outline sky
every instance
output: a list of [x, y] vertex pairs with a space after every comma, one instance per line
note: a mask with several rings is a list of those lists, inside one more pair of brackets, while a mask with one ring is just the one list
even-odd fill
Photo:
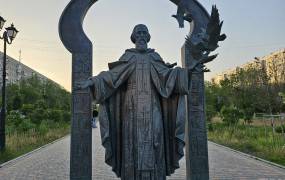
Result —
[[[171, 17], [176, 11], [176, 6], [167, 0], [99, 0], [89, 11], [84, 22], [84, 30], [93, 43], [93, 74], [95, 75], [102, 71], [107, 69], [108, 62], [116, 61], [123, 53], [126, 49], [134, 47], [129, 38], [133, 28], [137, 24], [143, 23], [148, 26], [152, 37], [149, 47], [154, 48], [162, 57], [167, 62], [173, 63], [176, 62], [181, 65], [181, 57], [180, 49], [188, 32], [190, 27], [186, 26], [184, 29], [180, 29], [175, 19]], [[225, 41], [220, 43], [220, 47], [216, 52], [220, 54], [217, 59], [207, 65], [211, 72], [206, 74], [206, 79], [209, 80], [217, 74], [221, 73], [226, 70], [242, 65], [256, 57], [261, 57], [281, 49], [285, 49], [285, 0], [198, 0], [210, 12], [212, 4], [216, 4], [220, 12], [221, 18], [224, 22], [223, 33], [226, 33], [228, 37]], [[58, 22], [62, 11], [70, 0], [0, 0], [0, 15], [7, 20], [5, 27], [13, 23], [20, 32], [12, 44], [8, 46], [7, 54], [15, 59], [19, 59], [19, 52], [21, 49], [21, 62], [41, 73], [60, 84], [68, 90], [71, 90], [71, 55], [64, 47], [59, 39], [58, 30]], [[0, 43], [0, 50], [2, 51], [4, 43]]]

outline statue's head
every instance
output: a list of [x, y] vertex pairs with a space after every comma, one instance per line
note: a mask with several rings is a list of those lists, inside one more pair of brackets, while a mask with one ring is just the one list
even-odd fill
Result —
[[147, 43], [150, 41], [151, 37], [148, 30], [147, 26], [142, 24], [139, 24], [134, 27], [131, 37], [132, 42], [136, 45], [136, 49], [138, 49], [140, 51], [144, 51], [148, 49]]

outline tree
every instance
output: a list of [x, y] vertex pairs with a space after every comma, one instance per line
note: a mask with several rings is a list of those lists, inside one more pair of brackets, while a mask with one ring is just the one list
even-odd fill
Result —
[[18, 84], [7, 84], [7, 99], [8, 123], [9, 129], [15, 129], [21, 131], [25, 131], [31, 128], [35, 128], [43, 132], [45, 128], [51, 128], [53, 123], [57, 122], [58, 124], [62, 123], [66, 123], [70, 122], [70, 102], [71, 98], [70, 93], [58, 85], [51, 81], [47, 80], [42, 80], [36, 75], [29, 78], [21, 80]]

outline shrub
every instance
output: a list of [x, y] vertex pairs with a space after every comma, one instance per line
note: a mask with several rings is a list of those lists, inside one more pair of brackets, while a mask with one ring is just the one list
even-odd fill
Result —
[[237, 124], [239, 121], [243, 116], [242, 112], [238, 109], [236, 107], [232, 106], [226, 107], [228, 106], [223, 106], [223, 108], [221, 110], [221, 117], [223, 121], [224, 122], [228, 125], [230, 125]]
[[36, 110], [35, 108], [33, 112], [32, 112], [30, 117], [32, 122], [35, 124], [39, 125], [41, 122], [42, 121], [46, 119], [47, 119], [47, 113], [45, 109], [41, 108], [36, 108]]
[[43, 99], [39, 99], [35, 104], [35, 108], [43, 109], [47, 109], [47, 106], [44, 100]]
[[17, 130], [19, 131], [26, 132], [32, 129], [35, 129], [36, 128], [36, 124], [34, 124], [30, 119], [26, 119], [22, 121]]
[[49, 124], [51, 123], [46, 120], [43, 120], [39, 126], [38, 129], [37, 129], [40, 134], [46, 134], [49, 130]]
[[216, 116], [215, 115], [217, 114], [215, 107], [211, 105], [206, 105], [206, 120], [209, 122], [211, 122], [212, 118]]
[[52, 109], [48, 111], [47, 118], [55, 122], [59, 122], [62, 121], [63, 117], [63, 111], [59, 110]]
[[278, 133], [282, 133], [282, 129], [283, 129], [283, 133], [285, 133], [285, 125], [281, 125], [283, 126], [277, 126], [275, 129], [276, 132]]
[[63, 111], [62, 118], [64, 122], [70, 122], [71, 120], [71, 113], [66, 111]]
[[24, 119], [24, 116], [18, 111], [10, 111], [7, 116], [7, 125], [14, 126], [14, 127], [18, 127]]
[[254, 110], [252, 108], [248, 107], [249, 108], [245, 108], [242, 110], [243, 116], [243, 120], [244, 118], [245, 123], [250, 124], [252, 123], [252, 119], [254, 114]]
[[14, 104], [12, 105], [13, 107], [12, 106], [13, 110], [17, 110], [21, 109], [22, 105], [22, 99], [20, 95], [16, 95], [14, 98], [12, 103]]
[[212, 123], [208, 123], [208, 131], [210, 131], [210, 132], [214, 131], [214, 128]]
[[32, 104], [23, 104], [22, 107], [22, 109], [21, 109], [24, 115], [28, 115], [32, 113], [34, 109], [34, 105]]

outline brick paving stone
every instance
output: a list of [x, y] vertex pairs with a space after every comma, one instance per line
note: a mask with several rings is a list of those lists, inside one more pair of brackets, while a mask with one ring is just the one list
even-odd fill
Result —
[[[0, 169], [0, 180], [62, 180], [69, 179], [69, 158], [70, 138], [68, 135], [67, 137], [35, 152], [29, 155], [7, 164]], [[209, 141], [209, 152], [210, 174], [211, 179], [216, 180], [227, 180], [232, 179], [245, 180], [249, 179], [270, 180], [285, 180], [285, 170], [240, 154], [214, 144]], [[119, 180], [115, 176], [110, 167], [107, 166], [104, 162], [104, 150], [101, 144], [99, 133], [99, 129], [93, 129], [93, 180]], [[177, 170], [175, 174], [168, 178], [168, 180], [184, 180], [186, 172], [185, 165], [185, 158], [180, 161], [181, 168]]]

